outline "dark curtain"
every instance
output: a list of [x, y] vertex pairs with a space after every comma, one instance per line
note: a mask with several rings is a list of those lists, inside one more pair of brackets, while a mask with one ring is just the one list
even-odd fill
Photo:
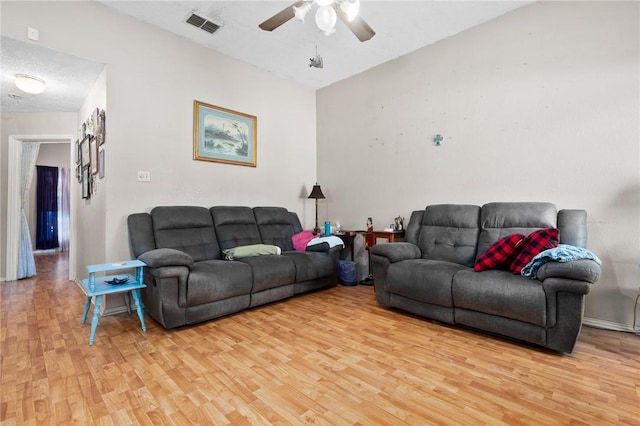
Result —
[[58, 167], [36, 166], [37, 170], [37, 208], [36, 249], [51, 249], [59, 247], [58, 236], [58, 199], [57, 195], [58, 183]]

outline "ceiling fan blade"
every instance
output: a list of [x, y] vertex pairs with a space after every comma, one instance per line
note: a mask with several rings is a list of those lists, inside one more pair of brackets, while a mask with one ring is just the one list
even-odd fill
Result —
[[303, 5], [306, 1], [298, 1], [293, 4], [287, 7], [273, 16], [269, 18], [260, 24], [259, 23], [259, 28], [266, 31], [272, 31], [277, 28], [291, 19], [295, 16], [294, 7], [299, 7]]
[[362, 42], [366, 41], [372, 38], [376, 33], [360, 16], [356, 16], [352, 21], [349, 21], [348, 17], [340, 7], [335, 7], [336, 12], [340, 18], [344, 23], [354, 34], [358, 39]]

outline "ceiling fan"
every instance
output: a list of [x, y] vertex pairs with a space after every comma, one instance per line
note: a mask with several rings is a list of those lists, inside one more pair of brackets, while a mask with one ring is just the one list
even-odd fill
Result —
[[375, 31], [358, 15], [360, 0], [301, 0], [294, 3], [258, 25], [263, 30], [268, 31], [272, 31], [295, 17], [303, 22], [306, 15], [311, 9], [314, 3], [318, 6], [315, 16], [316, 24], [321, 31], [327, 35], [332, 34], [335, 30], [336, 18], [339, 17], [361, 42], [367, 41], [375, 35]]

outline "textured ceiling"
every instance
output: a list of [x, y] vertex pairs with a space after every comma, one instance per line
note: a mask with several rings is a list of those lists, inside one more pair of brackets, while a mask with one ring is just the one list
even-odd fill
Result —
[[[35, 44], [19, 41], [6, 37], [0, 37], [1, 77], [0, 93], [1, 97], [0, 105], [3, 112], [77, 112], [102, 69], [105, 65], [41, 47]], [[46, 89], [43, 94], [35, 95], [22, 92], [14, 84], [15, 75], [20, 73], [38, 76], [46, 81]]]
[[[179, 35], [201, 45], [314, 89], [321, 88], [490, 20], [533, 1], [445, 1], [380, 1], [362, 0], [360, 15], [377, 33], [371, 40], [361, 43], [340, 20], [333, 35], [325, 36], [316, 29], [312, 11], [303, 23], [294, 19], [271, 32], [261, 31], [257, 25], [294, 2], [292, 1], [128, 1], [99, 0], [104, 6]], [[56, 111], [78, 111], [91, 86], [104, 65], [40, 47], [35, 42], [23, 42], [1, 37], [1, 65], [2, 70], [1, 103], [2, 111], [29, 112]], [[47, 90], [42, 95], [31, 95], [20, 92], [12, 83], [16, 73], [32, 74], [47, 80]], [[184, 22], [192, 11], [223, 26], [215, 34], [209, 34]], [[316, 55], [316, 50], [324, 59], [324, 69], [309, 68], [309, 58]], [[13, 99], [9, 95], [18, 94], [22, 99]]]

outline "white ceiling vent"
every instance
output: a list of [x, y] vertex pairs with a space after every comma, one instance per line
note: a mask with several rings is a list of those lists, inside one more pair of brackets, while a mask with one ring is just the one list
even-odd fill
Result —
[[191, 13], [189, 17], [187, 18], [186, 22], [207, 32], [212, 34], [216, 32], [221, 26], [207, 19], [197, 15], [195, 13]]

